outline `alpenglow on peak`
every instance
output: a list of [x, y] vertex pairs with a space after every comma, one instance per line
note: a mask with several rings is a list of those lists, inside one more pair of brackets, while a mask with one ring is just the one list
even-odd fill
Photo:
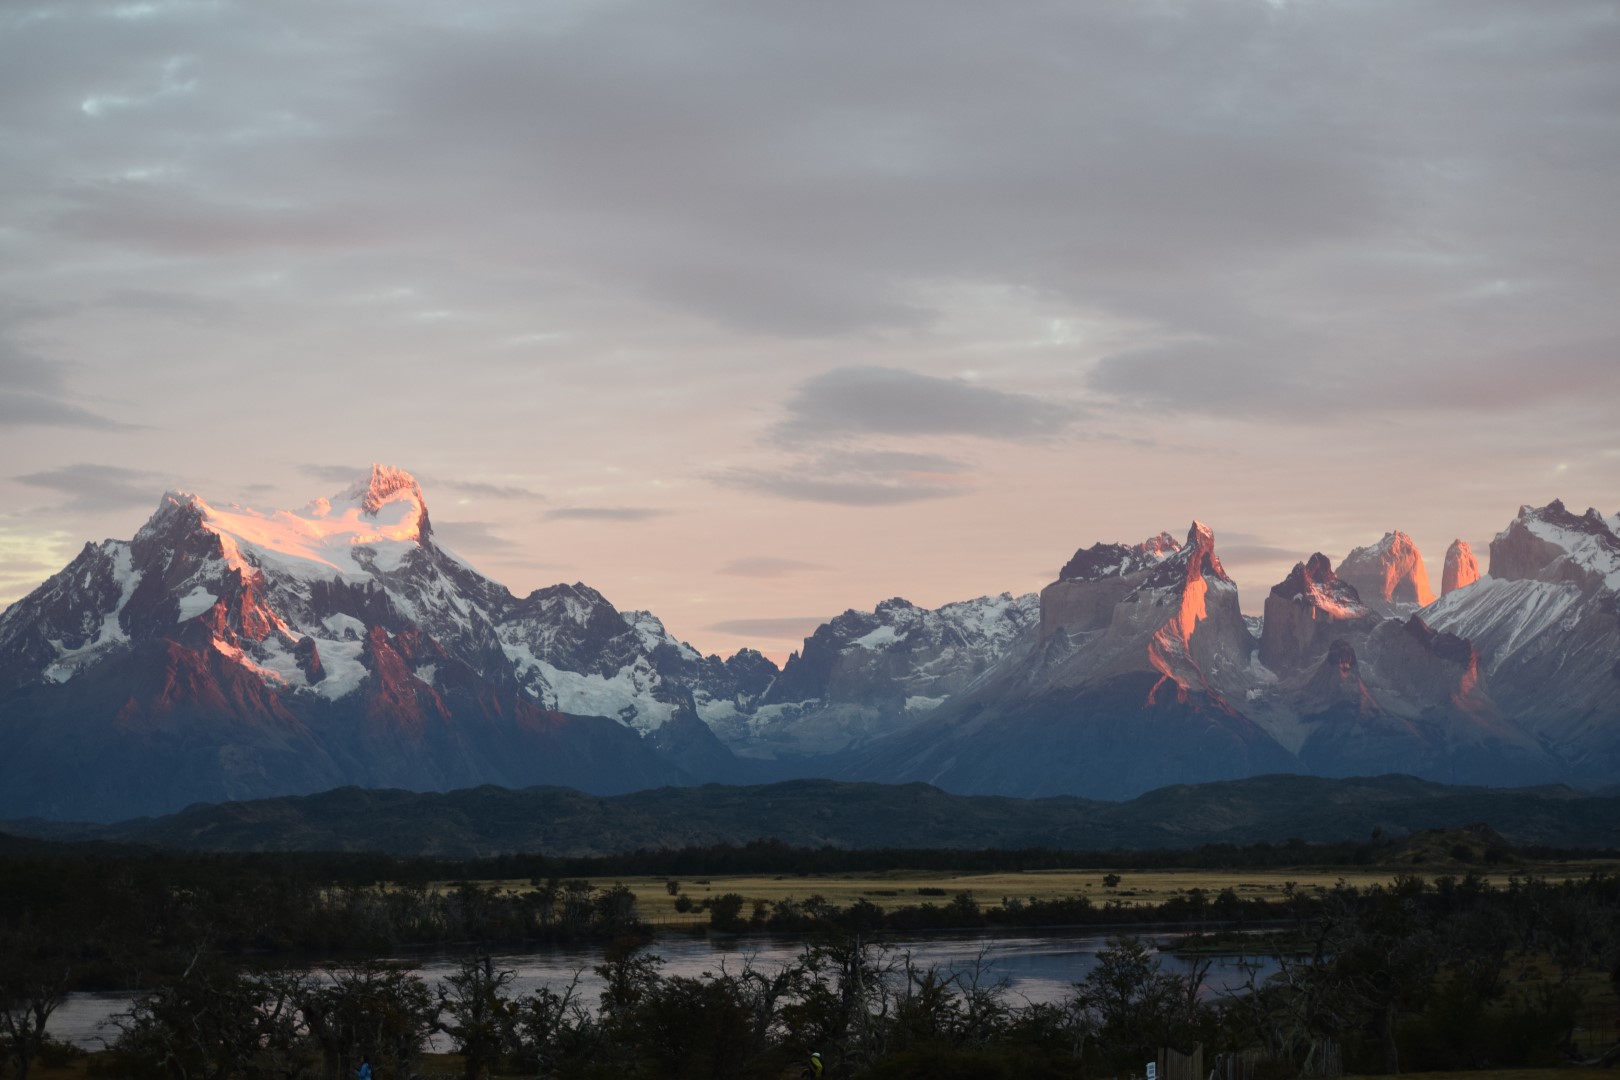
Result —
[[383, 505], [395, 496], [404, 493], [413, 498], [422, 507], [425, 515], [425, 503], [419, 483], [409, 471], [373, 462], [368, 476], [359, 479], [344, 492], [345, 499], [359, 501], [364, 511], [371, 516], [376, 516]]

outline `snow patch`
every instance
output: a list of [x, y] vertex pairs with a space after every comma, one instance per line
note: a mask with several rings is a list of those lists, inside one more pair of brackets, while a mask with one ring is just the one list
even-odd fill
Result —
[[361, 659], [364, 649], [364, 641], [328, 640], [316, 638], [316, 645], [326, 676], [312, 688], [319, 695], [330, 700], [337, 700], [358, 689], [369, 673]]
[[203, 614], [217, 603], [218, 598], [204, 586], [198, 585], [179, 600], [179, 621], [184, 622]]
[[674, 704], [657, 700], [649, 693], [657, 676], [641, 657], [610, 677], [563, 670], [539, 660], [535, 663], [550, 689], [547, 707], [575, 715], [608, 717], [645, 734], [659, 728], [673, 716], [676, 708]]
[[[321, 620], [321, 625], [340, 640], [359, 641], [364, 639], [368, 630], [366, 624], [359, 619], [346, 614], [338, 613], [327, 616]], [[317, 648], [321, 647], [321, 642], [317, 638]]]
[[906, 635], [898, 631], [891, 625], [883, 625], [854, 640], [850, 644], [864, 648], [875, 650], [905, 640]]
[[277, 637], [272, 636], [253, 646], [253, 667], [262, 672], [266, 672], [285, 688], [302, 689], [308, 686], [307, 678], [291, 650], [287, 649]]

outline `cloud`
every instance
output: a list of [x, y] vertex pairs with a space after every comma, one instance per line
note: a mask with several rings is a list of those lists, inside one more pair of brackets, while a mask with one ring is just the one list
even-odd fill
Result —
[[31, 352], [24, 349], [8, 336], [0, 332], [0, 389], [37, 393], [60, 391], [60, 376], [53, 368]]
[[136, 507], [155, 507], [165, 487], [162, 476], [151, 472], [108, 465], [80, 463], [13, 477], [19, 483], [47, 490], [68, 497], [59, 508], [69, 512], [94, 513]]
[[502, 500], [544, 500], [545, 496], [522, 486], [493, 484], [477, 481], [449, 478], [437, 474], [421, 477], [421, 483], [444, 487], [473, 496]]
[[42, 426], [53, 427], [82, 428], [113, 431], [130, 430], [132, 426], [50, 396], [0, 390], [0, 427]]
[[488, 522], [476, 521], [436, 521], [433, 525], [434, 538], [445, 542], [451, 549], [493, 553], [520, 550], [521, 545], [499, 534], [496, 530], [498, 526]]
[[0, 427], [42, 426], [110, 430], [131, 430], [131, 425], [124, 424], [73, 403], [68, 396], [59, 370], [19, 344], [0, 330]]
[[803, 617], [747, 618], [727, 620], [711, 624], [704, 628], [710, 631], [748, 637], [779, 640], [797, 640], [810, 636], [820, 626], [829, 620], [831, 616], [807, 616]]
[[53, 218], [52, 228], [73, 241], [101, 243], [160, 254], [207, 258], [297, 248], [315, 252], [364, 246], [376, 240], [361, 223], [368, 219], [352, 208], [269, 205], [227, 201], [201, 191], [171, 190], [148, 184], [118, 183], [80, 189], [66, 198], [67, 206]]
[[1000, 391], [955, 378], [942, 378], [893, 368], [864, 366], [835, 369], [804, 381], [784, 403], [789, 416], [772, 428], [775, 439], [790, 444], [833, 436], [967, 436], [1016, 441], [1036, 440], [1058, 434], [1077, 419], [1076, 408], [1024, 394]]
[[627, 523], [644, 521], [667, 515], [670, 511], [660, 509], [628, 507], [599, 507], [580, 506], [576, 507], [561, 507], [547, 511], [541, 516], [544, 521], [590, 521]]
[[956, 459], [934, 454], [876, 450], [831, 450], [776, 469], [734, 468], [716, 473], [711, 479], [723, 486], [791, 500], [859, 507], [893, 506], [964, 495], [972, 491], [965, 478], [967, 466]]
[[731, 559], [716, 571], [720, 574], [743, 577], [764, 579], [785, 577], [800, 573], [824, 571], [828, 569], [825, 565], [802, 560], [769, 556], [753, 556]]
[[234, 306], [224, 301], [191, 293], [154, 289], [127, 288], [110, 291], [96, 302], [99, 306], [158, 315], [199, 326], [219, 325], [227, 321], [237, 312]]

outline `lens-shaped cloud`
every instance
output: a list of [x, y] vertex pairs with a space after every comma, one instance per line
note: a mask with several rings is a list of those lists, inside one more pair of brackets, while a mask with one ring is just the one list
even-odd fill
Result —
[[956, 378], [943, 378], [889, 367], [861, 366], [835, 369], [804, 381], [784, 404], [788, 415], [772, 429], [776, 440], [789, 444], [846, 436], [974, 436], [991, 439], [1022, 441], [1041, 439], [1060, 433], [1074, 422], [1078, 414], [1073, 407], [1028, 395], [997, 390]]
[[777, 468], [732, 468], [713, 475], [714, 481], [726, 487], [792, 500], [857, 507], [886, 507], [965, 495], [972, 490], [966, 475], [968, 467], [962, 462], [942, 455], [888, 450], [829, 450]]
[[67, 497], [60, 509], [72, 512], [93, 513], [136, 507], [156, 507], [165, 487], [163, 478], [152, 472], [102, 464], [78, 463], [13, 477], [16, 482], [49, 491]]

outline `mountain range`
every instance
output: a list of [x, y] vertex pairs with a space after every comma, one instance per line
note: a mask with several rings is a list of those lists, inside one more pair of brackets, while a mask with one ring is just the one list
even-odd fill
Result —
[[484, 785], [564, 785], [603, 795], [702, 782], [757, 783], [796, 777], [932, 784], [955, 793], [1124, 799], [1164, 786], [1287, 771], [1346, 777], [1397, 770], [1454, 784], [1613, 783], [1620, 759], [1620, 517], [1526, 505], [1491, 543], [1487, 575], [1460, 540], [1447, 552], [1438, 600], [1417, 547], [1400, 531], [1350, 553], [1336, 566], [1321, 552], [1304, 559], [1267, 595], [1263, 617], [1244, 616], [1210, 528], [1081, 548], [1039, 595], [982, 597], [928, 611], [898, 597], [830, 620], [780, 667], [756, 651], [703, 657], [649, 612], [619, 610], [587, 584], [555, 585], [518, 597], [437, 542], [420, 485], [404, 471], [377, 465], [344, 491], [295, 511], [261, 512], [171, 491], [132, 539], [88, 544], [70, 564], [0, 616], [0, 816], [105, 821], [171, 812], [189, 805], [358, 787], [440, 791]]

